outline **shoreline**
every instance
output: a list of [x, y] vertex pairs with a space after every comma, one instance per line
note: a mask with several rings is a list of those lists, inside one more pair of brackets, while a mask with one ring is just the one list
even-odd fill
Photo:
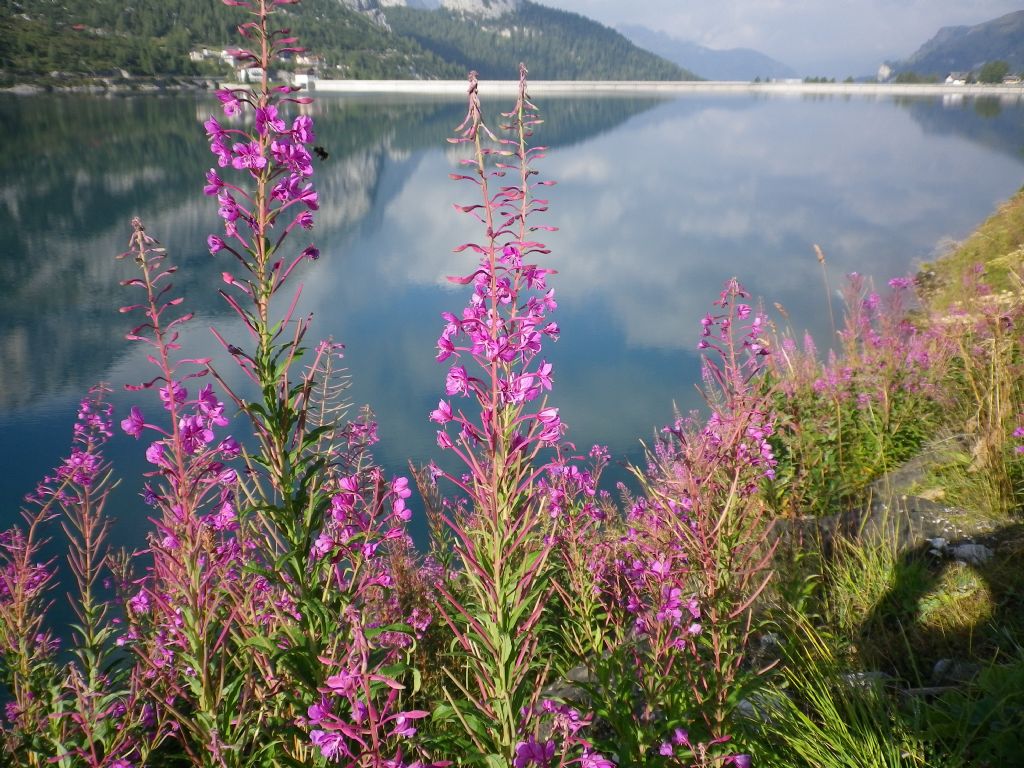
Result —
[[[960, 95], [965, 96], [986, 95], [1024, 97], [1024, 85], [1001, 85], [973, 84], [969, 85], [871, 83], [758, 83], [742, 81], [555, 81], [533, 80], [529, 84], [530, 93], [535, 95], [622, 94], [661, 95], [671, 96], [712, 93], [751, 93], [797, 95], [839, 95], [862, 96], [885, 95], [928, 96]], [[314, 80], [307, 89], [312, 93], [387, 93], [449, 95], [465, 95], [467, 86], [466, 80]], [[483, 91], [500, 94], [515, 94], [519, 83], [512, 80], [480, 80], [480, 87]]]
[[[1004, 99], [1024, 98], [1024, 85], [982, 84], [956, 85], [944, 84], [760, 82], [734, 81], [568, 81], [534, 80], [529, 83], [530, 94], [552, 96], [597, 95], [631, 95], [671, 97], [712, 94], [758, 94], [784, 96], [943, 96], [995, 96]], [[22, 83], [0, 90], [0, 93], [22, 96], [71, 93], [102, 95], [131, 95], [182, 92], [208, 92], [218, 88], [251, 88], [248, 84], [224, 82], [206, 78], [162, 80], [158, 78], [129, 82], [80, 84], [62, 87], [46, 87], [35, 84]], [[315, 80], [302, 88], [313, 94], [394, 94], [463, 97], [468, 89], [466, 80], [350, 80]], [[518, 80], [480, 80], [480, 89], [486, 93], [512, 96], [518, 92]]]

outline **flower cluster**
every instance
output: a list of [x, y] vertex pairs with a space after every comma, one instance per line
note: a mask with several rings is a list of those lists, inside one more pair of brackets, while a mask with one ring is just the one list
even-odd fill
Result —
[[[207, 240], [211, 255], [227, 250], [253, 278], [242, 282], [225, 272], [223, 281], [256, 302], [259, 318], [266, 321], [264, 302], [283, 285], [300, 261], [319, 258], [319, 250], [311, 244], [290, 260], [275, 257], [283, 241], [297, 228], [309, 231], [314, 226], [313, 212], [319, 209], [319, 196], [312, 183], [313, 167], [309, 148], [316, 139], [312, 117], [301, 113], [288, 120], [282, 111], [284, 104], [308, 104], [310, 98], [290, 96], [296, 89], [289, 86], [270, 86], [265, 77], [261, 88], [217, 91], [226, 118], [230, 119], [250, 110], [254, 116], [252, 129], [224, 125], [213, 115], [203, 124], [219, 168], [244, 174], [237, 183], [224, 178], [215, 167], [208, 170], [203, 193], [216, 198], [224, 234], [211, 234]], [[260, 54], [247, 50], [238, 51], [238, 56], [259, 62], [265, 74], [268, 61], [281, 54], [302, 51], [286, 31], [270, 29], [271, 3], [259, 2], [250, 7], [256, 20], [242, 26], [243, 31], [256, 39]], [[239, 303], [225, 295], [232, 307], [246, 320], [248, 315]]]
[[425, 768], [449, 763], [425, 763], [416, 756], [419, 750], [409, 741], [417, 733], [416, 722], [429, 715], [427, 711], [400, 708], [399, 695], [405, 686], [383, 671], [383, 665], [372, 662], [373, 649], [360, 624], [361, 618], [353, 611], [349, 618], [349, 631], [352, 641], [343, 660], [331, 664], [332, 672], [321, 689], [322, 699], [308, 708], [306, 721], [311, 742], [323, 757], [332, 762], [347, 760], [349, 765], [362, 764], [363, 758], [370, 758], [377, 764], [391, 768]]
[[[800, 345], [791, 337], [783, 337], [771, 362], [772, 377], [785, 401], [779, 405], [790, 416], [772, 438], [778, 460], [780, 500], [793, 513], [831, 514], [842, 500], [842, 494], [857, 491], [887, 469], [904, 462], [922, 443], [928, 422], [936, 417], [946, 395], [942, 385], [954, 347], [942, 322], [934, 322], [922, 327], [909, 319], [908, 309], [913, 298], [914, 281], [905, 277], [891, 279], [887, 295], [877, 294], [863, 276], [852, 272], [845, 280], [845, 321], [838, 334], [839, 348], [831, 348], [823, 361], [812, 338], [806, 333]], [[835, 480], [843, 477], [842, 488]]]
[[[445, 395], [472, 400], [479, 410], [479, 418], [443, 399], [429, 417], [442, 426], [437, 438], [440, 448], [454, 450], [469, 467], [476, 478], [486, 483], [488, 472], [473, 455], [481, 446], [487, 459], [507, 464], [499, 472], [531, 460], [541, 446], [557, 445], [564, 431], [557, 408], [546, 406], [542, 396], [553, 388], [553, 367], [541, 354], [544, 339], [558, 340], [559, 326], [548, 317], [557, 306], [554, 291], [547, 286], [547, 277], [555, 271], [534, 264], [530, 258], [550, 251], [529, 236], [534, 230], [551, 228], [526, 225], [528, 215], [546, 210], [546, 201], [532, 196], [531, 189], [545, 182], [530, 182], [529, 161], [542, 156], [541, 148], [526, 148], [525, 141], [534, 108], [525, 95], [525, 68], [517, 108], [506, 116], [519, 119], [525, 130], [520, 140], [499, 140], [516, 148], [497, 150], [482, 146], [482, 136], [493, 136], [481, 120], [475, 73], [471, 73], [469, 110], [454, 142], [473, 145], [476, 155], [462, 162], [475, 167], [475, 176], [452, 174], [453, 179], [473, 182], [481, 188], [483, 203], [455, 207], [476, 217], [486, 228], [487, 242], [463, 244], [456, 251], [468, 250], [481, 255], [475, 272], [449, 281], [474, 287], [468, 304], [459, 315], [443, 313], [445, 325], [438, 341], [438, 362], [452, 361], [445, 379]], [[491, 196], [487, 182], [505, 175], [506, 164], [493, 171], [485, 168], [485, 158], [492, 154], [518, 156], [522, 175], [518, 186], [504, 186]], [[475, 364], [472, 372], [463, 362], [467, 356]], [[454, 439], [449, 428], [458, 430]]]
[[595, 751], [591, 743], [583, 737], [583, 731], [591, 725], [592, 718], [581, 714], [578, 710], [568, 705], [545, 699], [537, 705], [536, 717], [527, 717], [527, 712], [522, 713], [524, 728], [528, 723], [536, 727], [542, 724], [546, 733], [543, 738], [531, 733], [515, 745], [512, 768], [563, 768], [574, 765], [584, 768], [614, 768], [615, 764]]
[[218, 497], [215, 526], [228, 527], [237, 475], [227, 464], [240, 455], [241, 447], [231, 435], [217, 439], [216, 429], [228, 425], [224, 405], [216, 396], [210, 383], [202, 386], [194, 397], [190, 397], [186, 382], [209, 375], [208, 360], [173, 358], [179, 347], [179, 327], [192, 318], [191, 313], [182, 313], [170, 318], [166, 314], [181, 304], [181, 298], [166, 298], [172, 286], [168, 281], [175, 269], [162, 266], [166, 253], [135, 219], [131, 250], [121, 256], [134, 258], [142, 276], [124, 281], [125, 285], [145, 291], [145, 302], [123, 307], [122, 312], [144, 311], [145, 321], [131, 330], [126, 338], [144, 343], [155, 352], [149, 357], [159, 371], [156, 376], [138, 385], [126, 385], [132, 391], [156, 389], [169, 424], [164, 425], [148, 422], [140, 407], [132, 406], [127, 417], [120, 421], [121, 430], [139, 440], [147, 431], [158, 436], [145, 450], [147, 461], [155, 467], [148, 475], [162, 479], [161, 490], [146, 486], [147, 501], [171, 511], [162, 524], [171, 530], [190, 516], [198, 514], [200, 506], [216, 493]]
[[62, 463], [40, 481], [34, 492], [28, 495], [27, 500], [37, 504], [45, 504], [51, 499], [64, 504], [75, 504], [81, 502], [81, 492], [95, 485], [107, 468], [101, 454], [101, 449], [112, 435], [112, 405], [104, 400], [107, 390], [102, 387], [93, 387], [86, 398], [81, 399], [73, 431], [72, 450]]

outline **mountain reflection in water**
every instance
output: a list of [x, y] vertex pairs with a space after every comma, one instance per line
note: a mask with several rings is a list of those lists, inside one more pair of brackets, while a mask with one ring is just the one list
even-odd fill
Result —
[[[749, 94], [676, 98], [549, 98], [539, 103], [545, 119], [535, 140], [551, 149], [536, 168], [554, 181], [546, 223], [560, 228], [548, 236], [563, 339], [545, 350], [557, 373], [553, 398], [581, 451], [595, 441], [609, 445], [614, 457], [641, 460], [639, 441], [672, 418], [673, 401], [684, 410], [698, 406], [697, 325], [727, 278], [735, 274], [759, 298], [784, 305], [795, 328], [809, 328], [825, 346], [831, 333], [814, 244], [823, 247], [833, 289], [850, 270], [874, 275], [880, 285], [970, 231], [1021, 184], [1020, 101], [979, 109], [932, 100], [769, 98]], [[122, 341], [129, 324], [116, 309], [129, 300], [119, 284], [131, 267], [112, 258], [126, 247], [131, 216], [139, 216], [182, 266], [176, 285], [197, 317], [187, 335], [191, 354], [218, 354], [209, 326], [232, 338], [244, 338], [236, 320], [215, 292], [227, 263], [206, 253], [206, 236], [218, 228], [214, 202], [201, 195], [205, 172], [213, 163], [201, 126], [217, 105], [206, 97], [0, 97], [0, 122], [8, 144], [0, 159], [0, 460], [7, 469], [0, 484], [4, 521], [12, 519], [21, 497], [66, 449], [78, 398], [93, 383], [106, 380], [115, 388], [150, 377], [142, 349]], [[472, 188], [449, 181], [459, 154], [445, 140], [464, 115], [463, 103], [436, 99], [331, 95], [310, 106], [327, 160], [314, 160], [321, 205], [313, 235], [323, 258], [302, 268], [302, 308], [315, 314], [313, 333], [346, 343], [354, 404], [368, 403], [377, 414], [382, 440], [375, 454], [393, 472], [437, 455], [429, 414], [443, 389], [444, 369], [433, 360], [441, 312], [462, 307], [466, 289], [449, 286], [443, 276], [467, 272], [472, 258], [451, 249], [480, 235], [451, 204], [471, 202]], [[133, 497], [143, 465], [137, 444], [120, 435], [110, 449], [127, 464], [116, 501], [124, 541], [137, 537], [145, 514]], [[491, 124], [509, 104], [487, 98], [486, 83], [480, 89]], [[114, 404], [125, 411], [130, 397], [117, 392]]]

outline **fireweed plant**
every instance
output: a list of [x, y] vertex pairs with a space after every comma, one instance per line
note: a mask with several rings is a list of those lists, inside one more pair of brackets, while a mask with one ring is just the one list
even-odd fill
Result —
[[1021, 435], [1020, 415], [1024, 402], [1022, 367], [1024, 363], [1024, 341], [1020, 332], [1024, 311], [1020, 301], [1013, 293], [996, 293], [984, 280], [984, 269], [979, 264], [964, 275], [963, 300], [949, 314], [942, 327], [955, 342], [953, 377], [955, 387], [964, 394], [958, 399], [968, 404], [966, 412], [956, 414], [961, 427], [971, 440], [971, 460], [966, 472], [976, 478], [970, 493], [985, 499], [985, 505], [995, 512], [1019, 510], [1022, 504], [1020, 455], [1013, 445]]
[[760, 492], [762, 483], [775, 477], [776, 460], [770, 442], [776, 416], [768, 393], [761, 379], [770, 352], [765, 315], [749, 305], [749, 293], [733, 278], [724, 287], [713, 311], [702, 319], [703, 393], [711, 416], [678, 419], [648, 456], [648, 468], [638, 476], [646, 492], [646, 509], [633, 511], [671, 556], [671, 548], [677, 546], [690, 569], [690, 585], [700, 606], [703, 631], [693, 634], [694, 662], [682, 668], [710, 738], [723, 738], [738, 701], [746, 694], [760, 672], [744, 668], [748, 642], [758, 628], [753, 605], [769, 583], [775, 545], [770, 534], [774, 522]]
[[277, 696], [269, 707], [285, 726], [299, 725], [282, 749], [291, 759], [302, 761], [315, 756], [350, 765], [378, 765], [386, 758], [395, 766], [418, 761], [408, 741], [426, 711], [401, 709], [406, 664], [415, 635], [392, 595], [387, 543], [405, 539], [404, 526], [411, 514], [404, 501], [412, 494], [404, 477], [388, 480], [366, 452], [376, 439], [376, 426], [367, 418], [341, 424], [324, 417], [331, 412], [330, 358], [340, 355], [340, 345], [320, 343], [314, 362], [297, 371], [311, 319], [294, 317], [300, 291], [295, 290], [282, 317], [273, 318], [271, 304], [301, 262], [318, 258], [316, 246], [308, 245], [296, 255], [286, 256], [283, 247], [290, 234], [311, 228], [320, 201], [310, 179], [314, 171], [308, 146], [315, 140], [314, 126], [308, 114], [285, 120], [284, 109], [310, 100], [292, 97], [290, 87], [269, 85], [269, 68], [279, 56], [299, 50], [286, 29], [272, 29], [271, 19], [287, 1], [229, 2], [245, 8], [252, 18], [238, 29], [254, 46], [238, 53], [261, 69], [262, 80], [255, 89], [217, 92], [227, 119], [251, 113], [252, 124], [243, 129], [212, 118], [205, 125], [219, 168], [231, 168], [230, 180], [214, 168], [207, 176], [206, 194], [216, 197], [225, 231], [209, 236], [210, 253], [226, 253], [234, 259], [238, 273], [225, 272], [221, 294], [249, 331], [249, 349], [216, 335], [260, 394], [248, 401], [215, 371], [214, 376], [250, 422], [258, 449], [245, 457], [245, 524], [256, 543], [247, 567], [271, 587], [278, 613], [272, 620], [246, 624], [245, 645], [264, 649]]
[[[459, 315], [446, 312], [436, 360], [450, 364], [445, 383], [445, 396], [470, 402], [465, 408], [443, 398], [429, 417], [438, 424], [437, 445], [455, 454], [466, 468], [459, 476], [434, 467], [430, 474], [453, 485], [463, 495], [445, 503], [445, 521], [452, 533], [454, 556], [462, 570], [456, 583], [440, 585], [439, 613], [454, 636], [454, 652], [444, 693], [448, 705], [435, 710], [435, 718], [453, 721], [460, 749], [471, 755], [470, 761], [496, 766], [608, 765], [581, 736], [587, 721], [579, 712], [539, 699], [554, 659], [541, 642], [546, 608], [552, 593], [550, 556], [563, 505], [575, 502], [550, 481], [567, 471], [567, 465], [542, 453], [561, 444], [564, 429], [557, 408], [548, 406], [544, 393], [552, 389], [552, 365], [541, 356], [543, 341], [558, 338], [559, 328], [548, 316], [557, 305], [546, 278], [554, 271], [538, 266], [531, 258], [550, 252], [533, 234], [553, 228], [531, 223], [531, 217], [547, 210], [547, 201], [535, 196], [535, 190], [552, 182], [536, 180], [532, 162], [544, 156], [544, 148], [527, 144], [540, 118], [527, 93], [525, 66], [521, 66], [517, 101], [503, 127], [510, 137], [499, 138], [483, 122], [475, 72], [469, 75], [467, 115], [451, 142], [471, 147], [472, 156], [461, 162], [471, 173], [452, 174], [453, 179], [476, 185], [480, 202], [455, 207], [477, 219], [484, 226], [484, 240], [457, 247], [481, 256], [475, 272], [449, 280], [474, 287], [469, 303]], [[540, 737], [538, 722], [547, 714], [556, 721]]]
[[812, 338], [807, 334], [799, 345], [792, 334], [783, 334], [774, 345], [770, 377], [777, 383], [778, 411], [785, 414], [772, 439], [778, 458], [778, 481], [768, 487], [768, 497], [777, 513], [793, 516], [809, 512], [820, 515], [835, 514], [841, 504], [886, 471], [900, 464], [918, 451], [938, 423], [938, 415], [945, 404], [942, 385], [955, 351], [950, 334], [937, 322], [915, 323], [907, 314], [914, 301], [912, 279], [903, 277], [891, 280], [887, 297], [875, 292], [863, 275], [849, 274], [843, 292], [845, 308], [844, 326], [838, 333], [839, 346], [822, 361]]
[[733, 279], [724, 288], [714, 313], [702, 321], [705, 391], [712, 414], [705, 422], [692, 415], [667, 428], [648, 456], [648, 467], [635, 469], [644, 494], [626, 499], [629, 510], [625, 520], [575, 517], [570, 524], [577, 530], [561, 547], [566, 572], [560, 592], [567, 614], [566, 645], [587, 667], [579, 686], [589, 695], [596, 716], [606, 728], [597, 746], [615, 755], [618, 766], [750, 765], [750, 756], [733, 752], [728, 745], [733, 710], [755, 676], [742, 667], [748, 641], [756, 627], [752, 605], [767, 584], [773, 547], [765, 540], [771, 523], [756, 493], [761, 480], [772, 473], [775, 461], [766, 439], [772, 433], [772, 416], [757, 381], [767, 349], [763, 340], [763, 317], [741, 301], [747, 295]]
[[217, 436], [217, 430], [228, 425], [224, 404], [217, 399], [210, 384], [197, 388], [197, 383], [209, 375], [208, 360], [180, 358], [180, 329], [192, 316], [181, 312], [182, 298], [173, 296], [170, 280], [177, 268], [164, 266], [166, 253], [136, 219], [130, 250], [123, 256], [132, 258], [142, 275], [125, 283], [144, 292], [144, 301], [121, 311], [142, 313], [145, 321], [131, 331], [128, 338], [152, 347], [149, 359], [159, 373], [131, 390], [156, 390], [165, 415], [148, 421], [140, 407], [134, 405], [120, 427], [136, 439], [155, 437], [146, 450], [146, 459], [153, 465], [145, 491], [146, 501], [158, 511], [148, 550], [151, 562], [144, 577], [133, 580], [128, 566], [120, 572], [122, 583], [133, 587], [126, 598], [127, 632], [118, 641], [132, 651], [148, 694], [173, 726], [171, 736], [194, 766], [246, 765], [262, 748], [260, 700], [265, 690], [274, 690], [265, 657], [246, 643], [240, 626], [259, 615], [260, 588], [256, 581], [242, 577], [248, 561], [244, 537], [237, 535], [239, 479], [233, 465], [242, 448], [230, 435]]
[[[112, 408], [106, 400], [107, 390], [97, 386], [80, 403], [70, 454], [29, 493], [23, 513], [24, 527], [16, 526], [0, 534], [0, 673], [9, 698], [5, 707], [2, 746], [6, 763], [31, 766], [55, 765], [123, 768], [147, 757], [162, 728], [145, 708], [136, 671], [115, 663], [112, 639], [115, 631], [102, 578], [109, 521], [103, 512], [114, 483], [111, 469], [102, 452], [112, 433]], [[60, 642], [47, 625], [53, 623], [51, 592], [58, 574], [56, 559], [43, 559], [42, 551], [52, 534], [66, 540], [66, 560], [72, 591], [68, 596], [76, 620], [70, 626], [68, 654], [60, 655]]]
[[[406, 533], [411, 489], [405, 477], [387, 477], [369, 453], [378, 436], [370, 414], [347, 418], [340, 345], [328, 340], [306, 346], [312, 318], [300, 316], [292, 276], [319, 251], [296, 236], [312, 227], [319, 205], [309, 148], [316, 135], [304, 98], [268, 80], [275, 59], [301, 49], [275, 21], [291, 0], [226, 0], [248, 15], [239, 28], [251, 47], [234, 52], [264, 73], [251, 89], [217, 91], [223, 114], [204, 123], [216, 166], [206, 176], [205, 194], [214, 199], [224, 227], [207, 239], [210, 252], [226, 262], [220, 294], [240, 320], [240, 338], [214, 330], [237, 376], [183, 349], [192, 316], [175, 290], [168, 255], [136, 219], [124, 261], [133, 264], [130, 340], [144, 349], [152, 376], [129, 386], [139, 400], [120, 421], [121, 430], [141, 443], [149, 464], [143, 495], [154, 526], [143, 553], [107, 558], [103, 509], [111, 481], [100, 451], [113, 417], [99, 391], [82, 404], [72, 455], [41, 485], [22, 525], [0, 536], [0, 674], [10, 697], [4, 720], [4, 756], [20, 764], [130, 768], [176, 764], [216, 768], [325, 765], [408, 768], [457, 764], [515, 768], [750, 765], [730, 748], [731, 717], [752, 673], [741, 663], [757, 623], [753, 607], [767, 580], [769, 522], [756, 490], [776, 464], [768, 442], [775, 422], [759, 380], [765, 355], [764, 322], [732, 280], [702, 326], [710, 419], [679, 419], [653, 448], [625, 516], [597, 486], [608, 452], [596, 446], [585, 459], [567, 442], [558, 409], [547, 403], [554, 371], [542, 348], [559, 334], [539, 232], [553, 229], [534, 220], [548, 209], [533, 165], [545, 152], [529, 142], [540, 120], [521, 68], [517, 100], [499, 138], [483, 121], [475, 74], [470, 76], [467, 114], [453, 141], [470, 151], [456, 180], [475, 187], [477, 201], [457, 207], [480, 221], [483, 237], [456, 249], [479, 257], [475, 269], [453, 281], [472, 289], [466, 308], [445, 315], [436, 358], [447, 365], [444, 396], [432, 412], [439, 447], [462, 464], [457, 472], [431, 465], [415, 475], [435, 513], [434, 556], [418, 556]], [[54, 522], [64, 526], [78, 605], [67, 662], [45, 626], [56, 565], [42, 554]], [[107, 574], [121, 601], [116, 616], [95, 587]]]

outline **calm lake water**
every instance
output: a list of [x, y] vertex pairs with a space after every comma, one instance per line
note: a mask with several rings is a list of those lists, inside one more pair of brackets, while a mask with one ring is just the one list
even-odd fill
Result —
[[[812, 245], [824, 249], [832, 288], [851, 270], [869, 274], [881, 285], [964, 237], [1023, 183], [1024, 109], [1019, 101], [814, 98], [691, 95], [680, 98], [548, 98], [539, 103], [547, 121], [536, 138], [551, 149], [537, 167], [555, 181], [547, 223], [561, 227], [548, 237], [563, 338], [547, 352], [557, 371], [553, 399], [579, 448], [606, 443], [617, 459], [640, 460], [639, 442], [672, 418], [673, 401], [684, 410], [694, 407], [699, 322], [726, 278], [735, 275], [769, 306], [779, 301], [796, 329], [810, 328], [824, 345], [830, 334], [824, 285]], [[78, 399], [92, 383], [108, 381], [114, 388], [152, 376], [140, 348], [122, 340], [129, 323], [116, 309], [129, 300], [117, 281], [131, 275], [113, 256], [126, 248], [131, 217], [137, 215], [183, 266], [178, 284], [198, 317], [186, 337], [194, 355], [215, 353], [210, 325], [230, 338], [243, 338], [239, 325], [214, 292], [226, 263], [205, 252], [206, 235], [218, 229], [213, 203], [200, 192], [211, 160], [201, 124], [216, 108], [207, 96], [147, 97], [0, 97], [0, 123], [6, 144], [0, 168], [0, 523], [13, 519], [22, 497], [66, 449]], [[439, 455], [428, 414], [442, 393], [445, 369], [433, 360], [442, 311], [462, 308], [466, 290], [445, 284], [444, 275], [464, 273], [473, 260], [451, 249], [477, 235], [469, 218], [453, 211], [452, 202], [472, 202], [472, 188], [448, 180], [457, 158], [444, 140], [463, 115], [462, 102], [431, 99], [322, 96], [312, 108], [328, 159], [316, 167], [322, 206], [314, 235], [323, 257], [304, 269], [303, 307], [315, 314], [314, 334], [346, 343], [353, 403], [370, 405], [377, 414], [382, 439], [375, 454], [392, 472]], [[138, 443], [119, 435], [111, 449], [125, 479], [115, 498], [119, 541], [140, 542], [147, 511], [135, 497], [143, 463]], [[485, 83], [481, 90], [490, 115], [511, 105], [487, 98]], [[122, 416], [132, 399], [120, 391], [113, 399]]]

